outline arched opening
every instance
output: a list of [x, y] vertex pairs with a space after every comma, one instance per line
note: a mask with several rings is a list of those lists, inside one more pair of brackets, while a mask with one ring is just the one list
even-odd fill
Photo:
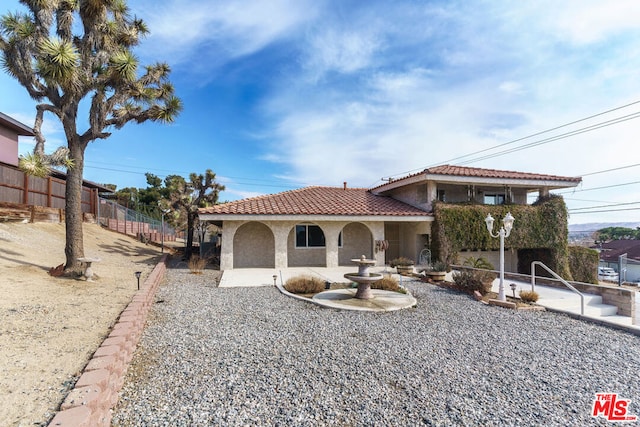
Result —
[[341, 241], [342, 245], [338, 248], [339, 254], [339, 265], [344, 266], [349, 266], [353, 265], [350, 259], [359, 258], [363, 255], [372, 260], [373, 256], [373, 237], [371, 232], [368, 227], [361, 223], [350, 223], [343, 228], [341, 234]]
[[233, 268], [275, 268], [275, 239], [273, 233], [267, 225], [257, 222], [249, 222], [239, 227], [234, 236], [233, 247]]
[[305, 266], [326, 267], [326, 249], [324, 232], [318, 225], [310, 223], [300, 223], [293, 227], [289, 233], [287, 241], [288, 267], [301, 267]]

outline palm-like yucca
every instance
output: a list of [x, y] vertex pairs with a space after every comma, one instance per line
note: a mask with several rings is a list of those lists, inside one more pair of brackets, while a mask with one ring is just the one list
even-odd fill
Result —
[[[34, 127], [36, 144], [33, 154], [22, 157], [20, 166], [30, 174], [45, 175], [53, 165], [67, 166], [66, 207], [67, 242], [65, 247], [66, 261], [65, 270], [70, 271], [79, 268], [78, 258], [83, 257], [81, 195], [85, 150], [89, 142], [110, 137], [112, 128], [119, 129], [129, 122], [140, 123], [147, 121], [172, 122], [181, 110], [182, 105], [169, 81], [170, 67], [162, 62], [142, 68], [132, 50], [149, 31], [143, 20], [131, 16], [126, 0], [19, 0], [26, 8], [25, 13], [10, 13], [0, 17], [0, 67], [20, 83], [37, 103]], [[55, 115], [63, 124], [68, 146], [51, 155], [44, 154], [45, 139], [41, 130], [44, 113]], [[89, 126], [85, 129], [78, 129], [80, 101], [85, 99], [89, 100]]]

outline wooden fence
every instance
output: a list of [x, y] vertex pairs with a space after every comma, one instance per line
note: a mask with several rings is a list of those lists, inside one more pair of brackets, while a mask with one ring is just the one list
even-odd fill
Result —
[[[47, 208], [45, 212], [54, 213], [65, 209], [65, 193], [66, 183], [64, 179], [52, 176], [44, 178], [30, 176], [10, 165], [0, 164], [0, 202], [3, 206], [0, 210], [0, 218], [8, 219], [18, 211], [32, 210], [31, 207]], [[95, 216], [98, 192], [97, 188], [90, 188], [83, 185], [81, 199], [82, 213]], [[58, 220], [62, 221], [63, 217], [59, 216]]]

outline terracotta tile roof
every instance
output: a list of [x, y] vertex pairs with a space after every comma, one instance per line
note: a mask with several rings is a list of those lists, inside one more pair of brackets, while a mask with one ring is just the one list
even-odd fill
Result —
[[424, 211], [389, 197], [375, 195], [363, 188], [354, 188], [326, 187], [312, 186], [271, 195], [267, 195], [230, 202], [206, 208], [199, 209], [199, 214], [246, 215], [337, 215], [360, 216], [412, 216], [429, 215]]
[[579, 177], [569, 177], [521, 172], [501, 170], [466, 167], [450, 165], [443, 165], [425, 169], [422, 173], [429, 174], [462, 176], [492, 178], [517, 179], [538, 180], [562, 181], [579, 182], [583, 179]]
[[[464, 177], [509, 179], [530, 180], [567, 182], [579, 184], [582, 180], [582, 177], [570, 177], [522, 172], [468, 167], [449, 165], [441, 165], [435, 167], [424, 169], [423, 171], [390, 181], [395, 183], [403, 180], [422, 175], [436, 175]], [[379, 188], [389, 183], [384, 183], [374, 188]]]

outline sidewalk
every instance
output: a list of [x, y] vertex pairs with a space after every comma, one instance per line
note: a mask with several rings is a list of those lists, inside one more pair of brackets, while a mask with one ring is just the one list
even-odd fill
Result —
[[[539, 296], [537, 304], [544, 307], [550, 311], [562, 312], [577, 318], [581, 318], [618, 327], [621, 327], [634, 333], [640, 335], [640, 324], [633, 325], [631, 317], [616, 315], [617, 307], [603, 304], [601, 296], [584, 293], [584, 315], [581, 314], [581, 299], [578, 294], [567, 288], [565, 289], [535, 284], [535, 291]], [[517, 287], [515, 292], [516, 298], [520, 290], [531, 290], [531, 283], [515, 280], [505, 279], [504, 284], [504, 290], [506, 295], [513, 296], [513, 292], [510, 286], [514, 282]], [[499, 292], [499, 278], [493, 281], [492, 291]]]

